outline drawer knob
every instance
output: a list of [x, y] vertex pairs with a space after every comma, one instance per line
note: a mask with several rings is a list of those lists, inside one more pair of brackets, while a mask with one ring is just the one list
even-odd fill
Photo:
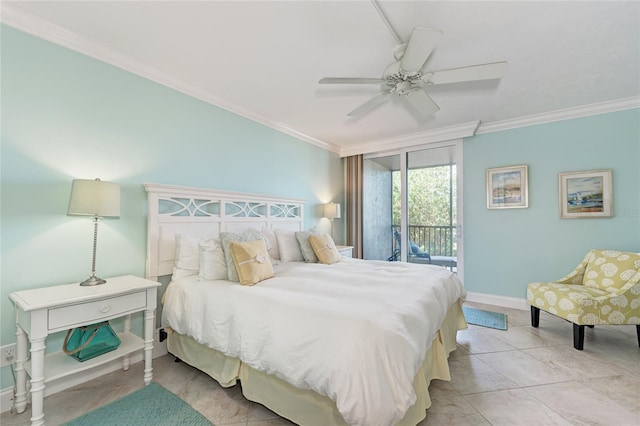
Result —
[[107, 305], [102, 307], [101, 306], [100, 310], [102, 313], [106, 313], [109, 312], [110, 308], [111, 307]]

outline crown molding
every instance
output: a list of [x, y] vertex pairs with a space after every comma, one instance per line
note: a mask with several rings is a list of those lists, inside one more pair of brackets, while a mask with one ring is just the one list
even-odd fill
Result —
[[482, 123], [476, 132], [476, 134], [488, 133], [535, 125], [578, 118], [631, 109], [640, 108], [640, 97], [632, 97], [622, 99], [564, 109], [538, 114], [507, 120], [486, 123]]
[[389, 138], [376, 140], [355, 145], [345, 146], [340, 151], [340, 156], [342, 157], [354, 155], [395, 150], [412, 146], [427, 144], [452, 140], [473, 136], [478, 128], [480, 121], [474, 121], [453, 126], [415, 133]]
[[339, 147], [335, 144], [323, 141], [300, 132], [283, 123], [273, 120], [254, 111], [241, 106], [227, 99], [220, 97], [201, 87], [176, 78], [152, 66], [141, 59], [99, 42], [63, 28], [43, 19], [30, 14], [16, 6], [4, 3], [0, 16], [0, 22], [24, 32], [122, 69], [218, 107], [303, 141], [339, 154]]

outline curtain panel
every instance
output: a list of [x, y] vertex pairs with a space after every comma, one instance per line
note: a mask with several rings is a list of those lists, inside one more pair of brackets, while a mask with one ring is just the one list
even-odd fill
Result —
[[347, 245], [353, 246], [353, 257], [363, 259], [363, 198], [363, 155], [346, 156], [346, 210], [347, 214], [346, 221], [346, 231]]

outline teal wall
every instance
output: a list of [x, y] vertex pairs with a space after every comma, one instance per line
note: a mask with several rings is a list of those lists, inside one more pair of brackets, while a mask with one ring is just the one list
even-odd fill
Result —
[[[630, 110], [492, 133], [478, 135], [464, 141], [464, 226], [465, 286], [468, 291], [524, 299], [527, 282], [553, 280], [561, 277], [573, 269], [590, 248], [608, 248], [640, 252], [640, 109]], [[591, 170], [612, 168], [614, 218], [560, 219], [558, 203], [558, 173]], [[485, 169], [521, 164], [529, 165], [529, 209], [488, 210], [486, 206]]]
[[[144, 275], [146, 248], [146, 193], [141, 183], [148, 182], [203, 187], [301, 198], [308, 201], [304, 211], [306, 227], [320, 223], [322, 202], [343, 202], [343, 163], [337, 155], [130, 73], [2, 25], [1, 41], [2, 81], [1, 212], [1, 280], [0, 285], [1, 345], [15, 342], [13, 308], [7, 296], [13, 291], [80, 281], [89, 275], [91, 263], [92, 226], [90, 219], [66, 216], [72, 178], [97, 178], [121, 184], [122, 208], [120, 219], [105, 219], [100, 225], [97, 268], [100, 276], [129, 274]], [[3, 369], [1, 389], [10, 385], [8, 369]], [[50, 348], [60, 348], [60, 340], [47, 341]]]

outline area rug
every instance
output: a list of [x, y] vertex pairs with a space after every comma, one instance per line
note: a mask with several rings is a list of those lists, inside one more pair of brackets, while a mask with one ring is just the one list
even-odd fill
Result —
[[507, 330], [507, 315], [500, 313], [487, 311], [464, 306], [462, 307], [465, 319], [467, 323], [502, 330]]
[[171, 426], [177, 425], [184, 426], [208, 426], [213, 425], [206, 418], [178, 397], [153, 381], [150, 385], [79, 417], [65, 424], [72, 426]]

